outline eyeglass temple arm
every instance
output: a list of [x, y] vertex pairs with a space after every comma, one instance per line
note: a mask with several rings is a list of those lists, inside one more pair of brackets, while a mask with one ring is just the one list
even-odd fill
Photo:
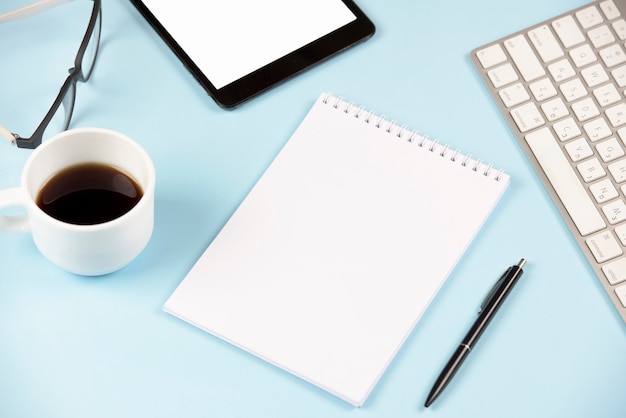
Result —
[[0, 23], [18, 20], [28, 18], [47, 10], [67, 2], [74, 1], [72, 0], [41, 0], [11, 11], [5, 13], [0, 15]]
[[7, 140], [10, 144], [14, 145], [15, 143], [16, 138], [15, 137], [12, 133], [2, 126], [0, 124], [0, 138], [3, 138]]

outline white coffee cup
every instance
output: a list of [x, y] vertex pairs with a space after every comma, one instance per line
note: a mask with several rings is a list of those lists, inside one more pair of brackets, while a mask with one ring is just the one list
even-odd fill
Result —
[[[124, 135], [114, 131], [96, 128], [83, 128], [63, 132], [43, 142], [29, 157], [23, 169], [20, 187], [0, 190], [0, 210], [16, 206], [26, 207], [26, 215], [0, 215], [0, 232], [30, 232], [37, 247], [44, 256], [62, 268], [73, 273], [90, 276], [108, 274], [125, 266], [138, 256], [148, 243], [152, 234], [154, 219], [155, 168], [149, 156], [135, 141]], [[80, 225], [61, 221], [47, 214], [37, 204], [37, 195], [50, 177], [66, 168], [85, 163], [99, 163], [116, 167], [130, 175], [141, 187], [143, 195], [133, 208], [113, 220], [90, 225]]]

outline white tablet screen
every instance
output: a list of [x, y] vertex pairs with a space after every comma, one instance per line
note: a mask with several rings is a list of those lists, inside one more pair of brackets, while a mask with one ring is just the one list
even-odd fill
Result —
[[323, 36], [357, 19], [341, 0], [308, 0], [304, 1], [284, 0], [214, 0], [210, 1], [188, 0], [143, 0], [143, 2], [217, 89], [222, 87]]

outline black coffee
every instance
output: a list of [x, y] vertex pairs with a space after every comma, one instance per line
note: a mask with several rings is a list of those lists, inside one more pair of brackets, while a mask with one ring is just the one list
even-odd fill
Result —
[[127, 174], [112, 166], [98, 163], [87, 163], [69, 167], [55, 174], [44, 184], [37, 197], [37, 205], [45, 212], [56, 219], [69, 223], [83, 225], [89, 225], [103, 223], [119, 217], [134, 207], [143, 195], [143, 191], [137, 182]]

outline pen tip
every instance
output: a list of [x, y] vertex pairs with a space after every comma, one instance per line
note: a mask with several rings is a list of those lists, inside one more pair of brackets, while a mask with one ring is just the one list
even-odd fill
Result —
[[519, 261], [518, 266], [519, 268], [523, 268], [524, 264], [525, 266], [526, 261], [526, 260], [527, 259], [523, 258]]

